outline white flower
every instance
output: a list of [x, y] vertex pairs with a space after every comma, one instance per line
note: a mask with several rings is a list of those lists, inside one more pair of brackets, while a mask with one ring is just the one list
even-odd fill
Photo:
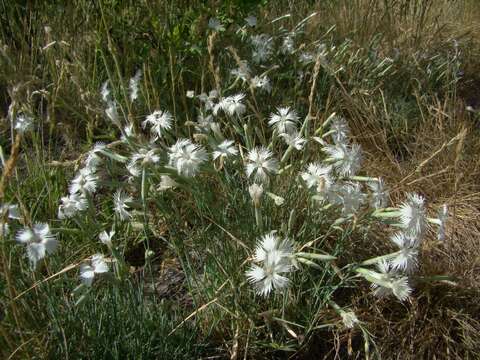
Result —
[[110, 247], [112, 246], [112, 239], [115, 234], [115, 231], [111, 230], [113, 231], [108, 232], [105, 230], [99, 234], [99, 238], [100, 242]]
[[20, 133], [24, 133], [29, 130], [33, 127], [33, 120], [31, 117], [24, 114], [21, 114], [17, 117], [14, 128]]
[[394, 296], [401, 301], [403, 301], [407, 299], [410, 295], [412, 291], [412, 289], [409, 285], [407, 277], [397, 277], [396, 279], [392, 280], [391, 285], [391, 290]]
[[[9, 224], [4, 221], [4, 220], [13, 219], [21, 219], [20, 215], [18, 205], [12, 205], [2, 204], [4, 205], [0, 205], [0, 237], [4, 237], [8, 235], [9, 233]], [[4, 218], [6, 217], [7, 219]]]
[[130, 99], [132, 102], [136, 100], [138, 98], [139, 84], [140, 81], [142, 76], [142, 72], [139, 68], [134, 76], [130, 79], [129, 84], [130, 95]]
[[335, 144], [347, 144], [349, 136], [350, 136], [350, 130], [347, 122], [345, 119], [338, 116], [335, 116], [329, 128], [335, 132], [332, 134], [332, 138]]
[[292, 271], [292, 263], [291, 258], [293, 251], [290, 241], [287, 239], [281, 241], [275, 234], [271, 233], [263, 236], [260, 241], [255, 250], [254, 260], [263, 266], [254, 264], [246, 273], [249, 282], [253, 284], [257, 293], [263, 296], [268, 296], [273, 289], [280, 290], [286, 287], [289, 282], [288, 278], [281, 275]]
[[248, 17], [244, 19], [246, 21], [247, 25], [251, 27], [255, 27], [257, 24], [257, 18], [255, 16], [252, 15], [248, 16]]
[[391, 265], [393, 269], [404, 271], [407, 273], [412, 273], [417, 267], [417, 261], [419, 240], [416, 238], [400, 232], [395, 234], [390, 237], [391, 241], [397, 245], [400, 251], [400, 252], [396, 257], [391, 260]]
[[286, 54], [292, 54], [295, 50], [294, 39], [292, 35], [290, 34], [283, 39], [283, 41], [281, 47], [281, 53]]
[[116, 102], [114, 101], [110, 101], [106, 104], [108, 105], [105, 111], [105, 112], [107, 116], [112, 122], [118, 126], [120, 126], [120, 122], [118, 113], [117, 108]]
[[93, 149], [89, 151], [87, 157], [85, 161], [84, 166], [92, 171], [97, 168], [97, 166], [101, 164], [102, 160], [102, 159], [98, 154], [107, 146], [102, 142], [97, 142], [96, 144], [95, 142]]
[[169, 130], [172, 126], [172, 122], [173, 118], [170, 112], [166, 111], [156, 110], [152, 114], [148, 115], [142, 123], [142, 127], [145, 128], [149, 123], [151, 127], [150, 131], [154, 134], [161, 139], [163, 130]]
[[306, 75], [304, 71], [300, 70], [298, 70], [297, 73], [296, 79], [298, 83], [300, 83], [304, 80]]
[[80, 277], [83, 283], [88, 286], [91, 286], [95, 276], [97, 274], [108, 272], [108, 266], [104, 260], [104, 256], [100, 254], [95, 254], [97, 255], [93, 255], [90, 264], [82, 264], [80, 267]]
[[157, 163], [161, 160], [159, 156], [155, 154], [155, 149], [148, 150], [144, 148], [140, 148], [137, 152], [133, 154], [129, 166], [127, 166], [131, 172], [133, 176], [137, 172], [135, 171], [132, 172], [130, 169], [134, 169], [136, 165], [140, 165], [138, 166], [143, 167], [153, 164]]
[[318, 163], [310, 163], [307, 167], [307, 171], [300, 174], [309, 189], [315, 187], [318, 194], [321, 195], [326, 195], [330, 189], [333, 182], [331, 175], [332, 168], [329, 166], [324, 166]]
[[255, 88], [257, 88], [267, 93], [271, 93], [272, 87], [270, 83], [270, 78], [269, 80], [268, 76], [265, 75], [260, 77], [256, 76], [251, 79], [251, 85]]
[[299, 56], [299, 60], [303, 65], [313, 62], [314, 58], [314, 56], [312, 53], [306, 52], [302, 52]]
[[353, 328], [359, 321], [354, 312], [352, 311], [345, 311], [341, 310], [340, 313], [343, 322], [346, 328]]
[[123, 132], [123, 133], [121, 136], [121, 140], [125, 142], [127, 142], [128, 138], [129, 138], [133, 137], [134, 133], [133, 132], [133, 127], [130, 123], [129, 125], [125, 126]]
[[230, 71], [230, 72], [234, 77], [235, 75], [236, 80], [240, 79], [244, 84], [250, 77], [251, 79], [251, 71], [248, 65], [248, 61], [242, 60], [239, 62], [241, 63], [239, 67]]
[[360, 185], [357, 183], [347, 183], [341, 187], [338, 194], [340, 196], [342, 204], [342, 215], [350, 215], [355, 214], [364, 201], [366, 196], [362, 193]]
[[221, 23], [219, 19], [215, 18], [210, 18], [208, 23], [208, 27], [213, 30], [216, 31], [224, 31], [225, 29], [225, 28]]
[[11, 219], [21, 219], [19, 210], [18, 205], [12, 205], [2, 204], [4, 205], [0, 205], [0, 218], [3, 218], [4, 215]]
[[246, 110], [245, 105], [241, 102], [245, 96], [245, 95], [241, 93], [236, 95], [230, 96], [223, 99], [215, 106], [213, 110], [213, 114], [216, 115], [220, 109], [232, 117], [234, 114], [241, 116]]
[[124, 127], [124, 132], [126, 137], [132, 137], [134, 134], [133, 129], [133, 125], [131, 124], [128, 125]]
[[345, 185], [345, 183], [339, 182], [337, 183], [332, 183], [325, 194], [322, 195], [322, 198], [328, 200], [329, 203], [335, 205], [342, 205], [343, 208], [343, 200], [342, 196], [343, 188]]
[[203, 114], [199, 114], [197, 117], [197, 121], [195, 124], [195, 130], [201, 133], [208, 133], [212, 130], [211, 127], [214, 123], [212, 115], [210, 115], [204, 116]]
[[437, 236], [438, 240], [444, 241], [445, 237], [446, 224], [448, 217], [448, 209], [447, 204], [444, 204], [440, 209], [438, 213], [439, 226]]
[[233, 145], [234, 141], [230, 140], [225, 140], [220, 144], [218, 145], [212, 155], [213, 159], [215, 160], [218, 158], [225, 158], [231, 156], [235, 156], [238, 154], [238, 150]]
[[132, 177], [138, 177], [141, 175], [142, 171], [139, 165], [135, 162], [130, 161], [130, 162], [126, 164], [127, 171], [129, 172]]
[[101, 91], [101, 95], [104, 102], [108, 104], [110, 101], [110, 95], [111, 93], [109, 87], [109, 81], [107, 80], [102, 84]]
[[376, 209], [384, 208], [388, 206], [388, 196], [389, 192], [385, 188], [384, 182], [382, 178], [378, 178], [378, 181], [373, 181], [368, 183], [368, 185], [372, 192], [371, 205]]
[[261, 237], [261, 241], [257, 243], [254, 257], [256, 262], [260, 262], [264, 261], [268, 258], [269, 254], [275, 251], [279, 253], [277, 255], [290, 258], [293, 253], [293, 250], [291, 242], [289, 239], [285, 239], [281, 242], [279, 238], [273, 231], [268, 233]]
[[250, 41], [253, 47], [258, 47], [263, 45], [264, 43], [269, 42], [272, 40], [267, 34], [261, 34], [259, 35], [253, 35], [250, 37]]
[[401, 302], [407, 299], [412, 291], [408, 283], [408, 278], [403, 276], [399, 276], [389, 263], [382, 261], [376, 265], [381, 273], [378, 273], [371, 271], [369, 280], [373, 281], [371, 286], [375, 295], [379, 297], [386, 297], [392, 295], [396, 296]]
[[329, 144], [322, 149], [328, 154], [329, 158], [326, 160], [333, 162], [333, 165], [340, 175], [345, 176], [354, 176], [358, 171], [361, 167], [362, 155], [360, 146], [358, 144], [354, 144], [350, 146], [343, 144], [337, 144], [333, 146]]
[[229, 99], [227, 103], [227, 113], [230, 115], [236, 114], [236, 115], [240, 116], [244, 113], [246, 109], [245, 105], [241, 103], [241, 102], [245, 96], [244, 94], [239, 94], [226, 98]]
[[269, 175], [276, 174], [278, 170], [279, 165], [277, 160], [273, 158], [273, 155], [271, 151], [265, 147], [257, 147], [249, 151], [247, 157], [246, 172], [248, 177], [254, 176], [257, 180], [264, 182], [268, 181]]
[[277, 113], [273, 113], [270, 115], [270, 119], [268, 123], [270, 126], [274, 126], [280, 134], [283, 133], [291, 133], [297, 131], [297, 126], [299, 119], [297, 114], [295, 110], [290, 109], [290, 107], [277, 107]]
[[193, 143], [188, 139], [179, 139], [169, 150], [169, 165], [175, 168], [179, 174], [188, 177], [195, 176], [199, 169], [200, 165], [208, 159], [208, 155], [205, 149], [201, 146]]
[[189, 98], [194, 98], [195, 96], [195, 92], [192, 90], [188, 90], [186, 93], [186, 97]]
[[69, 189], [70, 194], [81, 193], [83, 194], [88, 193], [93, 193], [96, 191], [98, 180], [98, 176], [94, 173], [95, 169], [91, 168], [82, 168], [79, 172], [75, 178], [71, 182]]
[[400, 207], [400, 220], [403, 226], [405, 233], [412, 236], [417, 237], [421, 237], [425, 230], [427, 225], [426, 218], [425, 206], [424, 204], [425, 200], [422, 196], [415, 193], [411, 193], [407, 195], [407, 199]]
[[448, 217], [448, 208], [446, 204], [444, 204], [438, 211], [438, 218], [428, 218], [427, 220], [432, 223], [438, 225], [437, 236], [438, 240], [443, 241], [445, 238], [446, 224]]
[[52, 235], [48, 224], [41, 223], [37, 223], [31, 228], [25, 228], [17, 233], [16, 240], [20, 243], [27, 245], [27, 254], [33, 268], [35, 268], [38, 261], [44, 258], [46, 254], [52, 254], [56, 249], [58, 245], [58, 242], [53, 234]]
[[265, 34], [260, 34], [262, 35], [257, 35], [251, 36], [251, 42], [253, 46], [252, 58], [255, 63], [260, 63], [266, 61], [271, 56], [272, 52], [272, 38]]
[[260, 201], [264, 191], [263, 186], [255, 183], [251, 185], [248, 190], [249, 192], [249, 194], [256, 208], [257, 207], [258, 207], [260, 203]]
[[297, 131], [295, 131], [291, 133], [281, 133], [280, 135], [284, 140], [287, 145], [291, 146], [297, 150], [299, 151], [302, 150], [307, 140], [300, 135]]
[[114, 209], [115, 213], [119, 216], [120, 220], [127, 220], [131, 218], [133, 216], [127, 210], [131, 207], [130, 206], [126, 204], [129, 203], [133, 201], [132, 197], [125, 194], [124, 194], [122, 190], [117, 190], [115, 194], [114, 195]]
[[215, 101], [218, 97], [218, 92], [215, 90], [211, 90], [208, 95], [204, 93], [200, 94], [198, 97], [200, 101], [204, 104], [206, 110], [209, 110], [214, 109], [215, 104], [214, 103], [214, 99]]
[[328, 54], [328, 49], [326, 44], [322, 43], [321, 43], [316, 46], [316, 55], [318, 55], [323, 59], [321, 60], [326, 61], [326, 57]]
[[159, 185], [157, 188], [158, 191], [164, 191], [174, 187], [178, 186], [177, 182], [174, 181], [170, 176], [166, 175], [161, 175], [161, 180]]
[[272, 51], [271, 50], [271, 46], [270, 46], [266, 44], [264, 46], [256, 47], [252, 53], [252, 58], [254, 62], [258, 64], [263, 62], [269, 59], [271, 55]]
[[268, 197], [275, 201], [274, 202], [276, 206], [282, 206], [284, 204], [285, 200], [283, 197], [277, 195], [270, 192], [267, 192]]
[[88, 207], [88, 202], [83, 193], [74, 193], [67, 196], [61, 198], [61, 203], [58, 209], [58, 218], [63, 219], [70, 218], [76, 215], [78, 212], [86, 210]]

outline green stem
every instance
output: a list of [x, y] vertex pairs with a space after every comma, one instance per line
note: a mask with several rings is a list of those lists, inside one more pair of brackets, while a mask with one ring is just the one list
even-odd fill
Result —
[[340, 306], [332, 300], [329, 299], [328, 302], [331, 307], [332, 305], [332, 307], [336, 312], [340, 314], [342, 310]]
[[143, 208], [144, 212], [146, 208], [146, 168], [144, 167], [142, 168], [141, 187], [141, 197]]
[[380, 209], [373, 212], [372, 215], [373, 217], [382, 218], [397, 218], [401, 216], [400, 211], [397, 210], [393, 211], [384, 211], [384, 209]]
[[321, 135], [322, 139], [325, 138], [330, 135], [335, 133], [337, 131], [335, 130], [330, 130], [325, 133]]
[[376, 257], [363, 261], [360, 265], [364, 266], [371, 265], [381, 262], [383, 260], [388, 260], [397, 256], [401, 254], [402, 251], [401, 250], [399, 251], [381, 256]]
[[286, 162], [290, 156], [293, 150], [293, 147], [294, 146], [290, 145], [285, 152], [283, 156], [280, 161], [280, 164], [282, 164]]
[[260, 208], [259, 206], [255, 206], [255, 216], [256, 224], [259, 230], [262, 231], [263, 227], [263, 221]]

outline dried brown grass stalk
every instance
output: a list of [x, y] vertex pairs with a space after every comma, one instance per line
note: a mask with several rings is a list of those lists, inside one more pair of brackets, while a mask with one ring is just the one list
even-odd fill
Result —
[[320, 70], [322, 61], [322, 57], [321, 54], [318, 54], [316, 60], [314, 67], [311, 86], [308, 101], [309, 99], [308, 117], [309, 119], [313, 118], [314, 100], [315, 93], [317, 82], [318, 77]]
[[[20, 133], [17, 133], [11, 149], [10, 156], [4, 167], [0, 181], [0, 203], [4, 201], [6, 187], [10, 178], [12, 175], [19, 157], [20, 151], [20, 146], [22, 137]], [[15, 298], [16, 292], [12, 282], [11, 274], [5, 247], [5, 242], [2, 234], [2, 271], [5, 277], [6, 282], [10, 299]], [[20, 337], [23, 343], [25, 342], [22, 331], [20, 331], [21, 326], [18, 309], [14, 303], [11, 303], [12, 313], [20, 333]]]
[[8, 183], [9, 179], [12, 175], [17, 162], [20, 150], [21, 138], [22, 138], [20, 133], [17, 133], [13, 144], [11, 150], [10, 156], [6, 163], [2, 173], [2, 176], [0, 180], [0, 201], [3, 201], [5, 194], [5, 189]]
[[216, 89], [219, 94], [221, 94], [221, 83], [219, 71], [219, 67], [215, 67], [214, 42], [215, 43], [216, 36], [216, 32], [214, 32], [208, 36], [207, 45], [209, 57], [209, 67], [212, 74], [214, 78], [215, 86]]

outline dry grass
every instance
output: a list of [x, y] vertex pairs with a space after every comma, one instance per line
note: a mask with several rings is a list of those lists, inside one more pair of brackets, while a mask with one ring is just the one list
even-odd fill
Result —
[[[425, 195], [433, 209], [447, 202], [452, 213], [446, 242], [440, 244], [432, 231], [422, 250], [421, 275], [449, 274], [455, 280], [426, 285], [419, 283], [414, 298], [407, 304], [401, 305], [390, 302], [371, 301], [367, 296], [357, 299], [356, 305], [360, 310], [360, 314], [373, 326], [368, 328], [376, 335], [374, 341], [384, 359], [474, 359], [480, 352], [480, 281], [479, 263], [480, 233], [480, 129], [477, 115], [465, 110], [465, 105], [480, 104], [476, 95], [477, 72], [480, 67], [477, 58], [480, 41], [478, 37], [480, 4], [470, 1], [426, 1], [410, 2], [411, 6], [399, 7], [397, 2], [359, 1], [343, 1], [331, 8], [323, 4], [318, 6], [318, 22], [326, 21], [336, 25], [336, 34], [339, 38], [347, 36], [354, 39], [359, 46], [367, 44], [376, 33], [382, 35], [382, 51], [390, 55], [395, 48], [408, 59], [421, 49], [437, 49], [448, 41], [455, 39], [465, 42], [465, 59], [464, 75], [457, 92], [426, 98], [416, 92], [416, 104], [420, 110], [418, 125], [404, 130], [408, 137], [402, 135], [402, 129], [392, 129], [392, 118], [396, 115], [384, 106], [389, 100], [380, 88], [374, 96], [356, 97], [354, 101], [339, 88], [336, 92], [336, 106], [343, 104], [356, 135], [368, 154], [367, 173], [384, 176], [392, 188], [391, 197], [394, 203], [401, 201], [399, 194], [414, 190]], [[354, 358], [364, 353], [358, 343], [356, 352], [352, 350], [352, 333], [334, 333], [332, 339], [333, 348], [329, 351], [322, 350], [316, 355], [328, 358], [345, 358], [348, 354]], [[311, 22], [311, 32], [315, 33], [315, 22]]]
[[[435, 285], [417, 285], [417, 296], [404, 308], [390, 304], [370, 304], [374, 309], [367, 311], [374, 316], [371, 323], [377, 326], [376, 334], [382, 334], [377, 343], [386, 358], [410, 359], [427, 358], [463, 359], [472, 357], [479, 349], [480, 324], [477, 319], [480, 312], [479, 300], [480, 300], [478, 267], [480, 240], [480, 211], [478, 204], [480, 198], [478, 178], [479, 160], [477, 155], [480, 149], [477, 130], [473, 128], [468, 114], [463, 113], [456, 120], [449, 117], [450, 123], [448, 127], [441, 121], [447, 118], [442, 115], [432, 116], [417, 132], [415, 142], [409, 146], [412, 155], [408, 160], [376, 163], [375, 158], [371, 158], [371, 167], [378, 169], [389, 169], [389, 181], [399, 192], [408, 191], [420, 191], [431, 201], [431, 205], [437, 208], [442, 203], [447, 203], [453, 211], [445, 243], [439, 243], [432, 232], [423, 249], [421, 275], [432, 276], [436, 274], [447, 274], [456, 280], [452, 283], [439, 283]], [[458, 134], [465, 134], [465, 139], [457, 141], [440, 152], [418, 171], [419, 165]], [[388, 152], [389, 148], [382, 148], [382, 152]], [[443, 114], [442, 109], [437, 109], [439, 114]], [[391, 197], [397, 197], [395, 191]]]
[[[436, 274], [447, 274], [456, 280], [432, 285], [418, 284], [416, 293], [411, 302], [403, 306], [391, 302], [381, 303], [368, 301], [367, 297], [358, 306], [364, 310], [363, 314], [374, 327], [373, 333], [377, 335], [376, 344], [385, 359], [473, 359], [480, 348], [480, 324], [477, 319], [480, 312], [479, 270], [480, 226], [480, 184], [479, 180], [480, 160], [480, 135], [475, 116], [465, 110], [463, 100], [453, 97], [435, 101], [429, 104], [423, 104], [423, 121], [415, 130], [409, 142], [389, 144], [386, 130], [380, 125], [388, 122], [370, 120], [383, 111], [371, 105], [361, 110], [372, 117], [355, 121], [358, 140], [362, 142], [368, 153], [367, 169], [370, 174], [383, 175], [392, 187], [391, 197], [394, 203], [402, 201], [399, 195], [409, 191], [421, 192], [429, 201], [432, 208], [431, 216], [435, 215], [434, 210], [444, 203], [448, 204], [452, 214], [446, 241], [440, 244], [436, 239], [436, 235], [432, 231], [422, 250], [422, 266], [419, 272], [424, 276], [432, 276]], [[402, 156], [398, 156], [399, 145], [406, 151]], [[365, 122], [371, 127], [366, 130]]]

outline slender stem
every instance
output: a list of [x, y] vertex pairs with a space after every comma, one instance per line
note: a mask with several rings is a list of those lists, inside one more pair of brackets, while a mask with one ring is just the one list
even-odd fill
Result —
[[149, 249], [150, 248], [149, 243], [148, 230], [147, 232], [148, 227], [147, 206], [146, 200], [147, 194], [148, 193], [146, 177], [147, 177], [146, 167], [145, 166], [142, 168], [141, 189], [141, 197], [143, 212], [144, 226], [143, 226], [146, 243], [147, 245], [145, 250]]
[[328, 302], [333, 309], [337, 311], [337, 313], [340, 313], [342, 310], [339, 305], [332, 300], [329, 299]]
[[[330, 130], [325, 133], [321, 135], [323, 136], [320, 137], [324, 138], [332, 134], [336, 133], [336, 130]], [[322, 129], [321, 127], [320, 129]]]
[[145, 199], [146, 193], [145, 185], [146, 181], [146, 168], [144, 167], [142, 168], [141, 187], [141, 197], [143, 209], [145, 212], [146, 206], [146, 197]]
[[263, 229], [263, 221], [260, 208], [259, 206], [255, 206], [255, 214], [256, 224], [260, 231]]
[[289, 158], [293, 150], [293, 146], [291, 145], [290, 145], [285, 152], [283, 156], [280, 161], [281, 164], [285, 163]]
[[372, 213], [372, 216], [380, 218], [396, 218], [400, 216], [400, 212], [395, 210], [393, 211], [383, 211], [380, 209], [381, 210], [377, 210]]
[[380, 262], [383, 260], [388, 260], [397, 256], [401, 254], [402, 252], [401, 250], [399, 251], [381, 256], [376, 257], [366, 260], [361, 263], [362, 266], [372, 265]]
[[[332, 120], [336, 117], [336, 113], [334, 111], [323, 123], [315, 132], [315, 135], [318, 135], [322, 133], [325, 128], [329, 125]], [[323, 135], [322, 134], [322, 139], [328, 133], [330, 132], [328, 132]]]
[[380, 278], [381, 274], [375, 272], [364, 268], [358, 268], [354, 271], [360, 274], [368, 281], [382, 286], [387, 288], [391, 288], [392, 284], [391, 283]]
[[289, 216], [287, 228], [287, 232], [289, 235], [292, 231], [295, 219], [295, 209], [292, 209]]
[[348, 178], [350, 180], [364, 182], [378, 182], [378, 178], [373, 177], [359, 176], [352, 176]]

